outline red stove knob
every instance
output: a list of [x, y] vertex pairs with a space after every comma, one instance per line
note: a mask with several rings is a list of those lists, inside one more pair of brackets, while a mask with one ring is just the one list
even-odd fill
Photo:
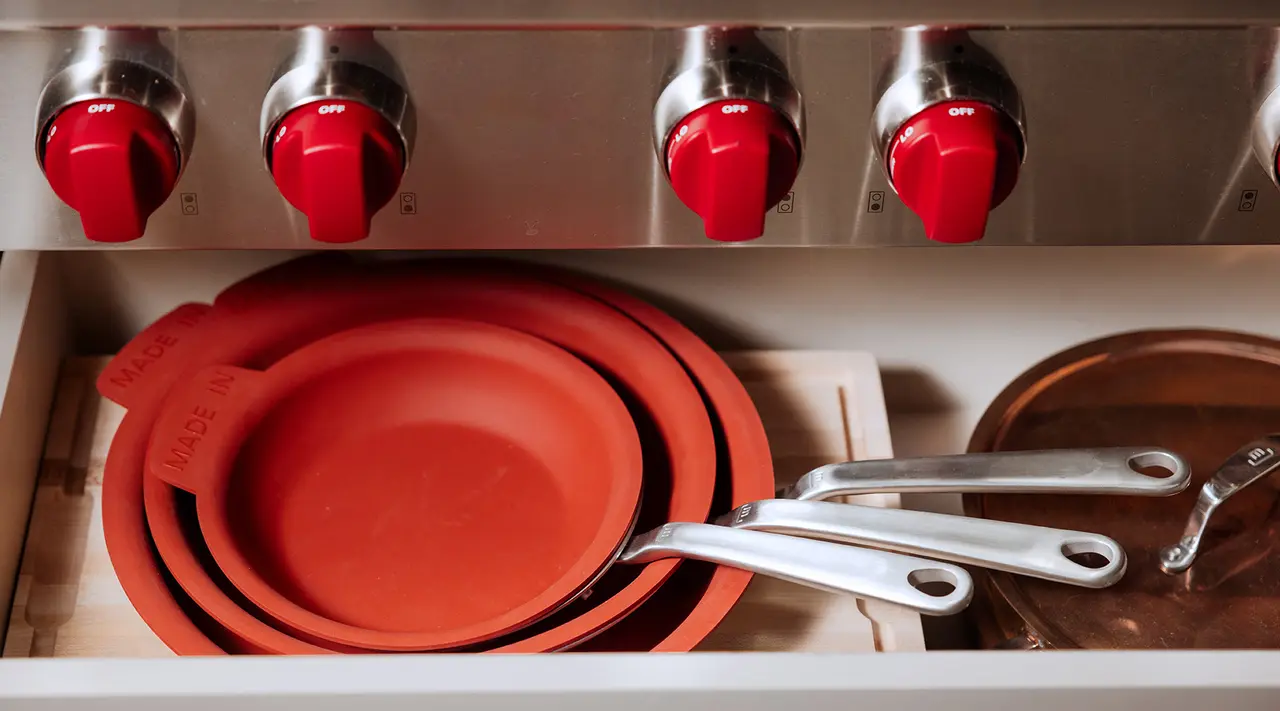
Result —
[[931, 106], [904, 123], [893, 138], [888, 154], [889, 175], [895, 189], [904, 204], [919, 216], [930, 239], [947, 243], [973, 242], [982, 238], [990, 211], [1007, 199], [1017, 180], [1020, 156], [1016, 127], [1004, 113], [984, 103], [969, 101], [950, 101]]
[[766, 212], [786, 197], [797, 175], [800, 151], [794, 129], [784, 117], [765, 104], [749, 100], [726, 100], [710, 104], [690, 113], [676, 125], [668, 138], [665, 154], [668, 172], [673, 189], [682, 202], [702, 218], [707, 237], [720, 241], [733, 242], [750, 240], [763, 235]]
[[369, 236], [371, 216], [389, 202], [397, 191], [405, 166], [402, 141], [392, 124], [374, 109], [356, 101], [332, 100], [313, 102], [291, 111], [280, 120], [272, 137], [271, 171], [281, 193], [291, 205], [308, 216], [311, 237], [318, 241], [335, 243], [361, 240]]
[[179, 152], [174, 136], [165, 122], [149, 109], [121, 100], [93, 100], [73, 104], [58, 112], [46, 131], [41, 152], [43, 172], [56, 195], [79, 213], [86, 238], [102, 242], [124, 242], [142, 237], [149, 216], [170, 196], [179, 175]]

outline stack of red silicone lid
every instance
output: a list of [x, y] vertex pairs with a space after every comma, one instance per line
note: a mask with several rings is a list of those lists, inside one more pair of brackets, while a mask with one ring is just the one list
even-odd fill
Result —
[[680, 651], [691, 649], [713, 630], [743, 592], [750, 572], [670, 558], [638, 566], [611, 565], [632, 533], [670, 522], [711, 520], [734, 506], [773, 495], [772, 464], [763, 428], [743, 385], [709, 347], [672, 317], [633, 296], [568, 271], [499, 261], [462, 259], [362, 263], [328, 252], [265, 270], [227, 288], [210, 304], [182, 304], [141, 332], [113, 359], [98, 381], [99, 392], [128, 410], [112, 442], [104, 476], [103, 521], [112, 564], [132, 604], [160, 638], [178, 654], [299, 654], [415, 652]]

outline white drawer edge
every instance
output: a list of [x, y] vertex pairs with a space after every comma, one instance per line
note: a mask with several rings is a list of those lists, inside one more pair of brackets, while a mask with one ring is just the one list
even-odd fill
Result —
[[7, 582], [15, 579], [36, 479], [31, 472], [39, 466], [47, 421], [59, 368], [65, 348], [66, 317], [55, 260], [38, 252], [6, 252], [0, 259], [0, 495], [0, 582], [0, 621], [6, 629], [13, 591]]
[[705, 711], [710, 708], [762, 711], [787, 705], [808, 711], [982, 709], [1060, 711], [1159, 708], [1163, 711], [1201, 711], [1206, 703], [1224, 704], [1234, 711], [1274, 710], [1280, 697], [1280, 652], [997, 652], [818, 655], [801, 654], [533, 655], [480, 657], [464, 655], [342, 658], [259, 658], [73, 661], [15, 660], [0, 667], [0, 700], [7, 711], [82, 709], [164, 710], [179, 699], [191, 709], [280, 709], [388, 711], [429, 708], [490, 710], [551, 709], [570, 711], [607, 708], [611, 711]]

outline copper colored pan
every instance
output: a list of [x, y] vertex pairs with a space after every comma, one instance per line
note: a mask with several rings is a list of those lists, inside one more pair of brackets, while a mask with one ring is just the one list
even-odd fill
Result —
[[1144, 649], [1183, 648], [1280, 648], [1280, 506], [1280, 482], [1265, 479], [1229, 499], [1217, 513], [1201, 554], [1188, 572], [1171, 576], [1160, 571], [1159, 550], [1179, 537], [1202, 483], [1243, 444], [1280, 429], [1280, 342], [1248, 334], [1203, 330], [1132, 332], [1089, 342], [1050, 357], [1014, 380], [995, 400], [978, 423], [968, 450], [974, 452], [1109, 446], [1165, 446], [1182, 454], [1192, 464], [1193, 482], [1183, 493], [1167, 498], [1113, 496], [971, 495], [964, 497], [968, 514], [1017, 522], [1094, 531], [1115, 538], [1129, 554], [1128, 574], [1112, 589], [1085, 592], [1000, 572], [985, 577], [987, 605], [975, 604], [983, 645], [1030, 648]]
[[[266, 274], [272, 278], [253, 286], [259, 293], [271, 296], [263, 307], [231, 314], [239, 309], [227, 309], [225, 326], [212, 329], [197, 353], [186, 354], [188, 371], [212, 358], [233, 357], [247, 365], [266, 365], [304, 343], [340, 327], [362, 323], [371, 311], [386, 319], [405, 314], [404, 300], [390, 303], [336, 299], [333, 303], [315, 297], [314, 292], [294, 293], [290, 287], [287, 266]], [[617, 594], [596, 605], [584, 615], [573, 619], [577, 626], [547, 631], [540, 639], [554, 649], [570, 645], [576, 640], [594, 634], [645, 598], [676, 566], [673, 560], [648, 565]], [[126, 590], [143, 616], [158, 629], [175, 623], [173, 602], [167, 591], [145, 582], [147, 576], [133, 557], [129, 564], [117, 563]], [[675, 445], [672, 466], [683, 472], [710, 471], [714, 455], [708, 424], [698, 425], [696, 419], [684, 427], [664, 426], [663, 437], [674, 436], [677, 442], [706, 441], [706, 452]], [[217, 582], [195, 572], [203, 570], [198, 556], [193, 551], [169, 564], [184, 575], [191, 594], [207, 598], [218, 598], [218, 619], [243, 613], [238, 604], [223, 593]], [[113, 447], [111, 469], [137, 465], [138, 433], [149, 425], [133, 423], [135, 415], [149, 422], [154, 416], [154, 405], [147, 405], [147, 398], [129, 397], [143, 401], [129, 412]], [[164, 485], [147, 483], [147, 513], [158, 543], [174, 540], [173, 536], [181, 527], [172, 496], [163, 493]], [[686, 496], [691, 491], [705, 490], [708, 501], [698, 507], [704, 512], [709, 502], [711, 478], [707, 473], [677, 476], [675, 484], [685, 493], [673, 499], [673, 513], [688, 520], [703, 520], [706, 513], [692, 514], [692, 501], [703, 495]], [[139, 551], [145, 547], [145, 530], [113, 514], [113, 531], [107, 532], [113, 553], [122, 550]], [[456, 290], [461, 280], [442, 275], [430, 281], [437, 294], [448, 292], [453, 298], [450, 305], [474, 307], [475, 299]], [[291, 653], [314, 653], [317, 648], [300, 641], [275, 637], [267, 651]], [[152, 391], [161, 394], [178, 375], [154, 368], [149, 375]], [[133, 504], [123, 499], [130, 495], [127, 489], [113, 489], [114, 498], [103, 505], [125, 509]], [[643, 359], [649, 368], [671, 356], [666, 353], [644, 355], [632, 349], [632, 357]], [[315, 311], [327, 314], [322, 329], [298, 317]], [[192, 642], [184, 632], [176, 641], [169, 634], [161, 635], [180, 652], [184, 642]], [[700, 406], [673, 408], [687, 417], [706, 412]], [[379, 278], [379, 288], [367, 289], [361, 281], [361, 295], [385, 286], [393, 279]], [[257, 322], [266, 311], [274, 314], [275, 323]], [[119, 366], [103, 375], [103, 382], [120, 375]], [[597, 328], [583, 323], [580, 332], [599, 335]], [[126, 352], [113, 365], [123, 366], [131, 356]], [[542, 284], [535, 288], [555, 292], [555, 288]], [[336, 286], [329, 282], [327, 294], [335, 294]], [[118, 475], [116, 481], [127, 482], [130, 475]], [[529, 304], [539, 300], [519, 299], [518, 303]], [[242, 345], [246, 338], [257, 345], [250, 347]], [[240, 619], [250, 626], [261, 621]], [[334, 318], [345, 319], [341, 326], [335, 324]], [[232, 288], [232, 304], [239, 297]], [[143, 536], [140, 547], [133, 536]], [[260, 623], [255, 632], [265, 633]], [[280, 324], [289, 324], [282, 334]], [[141, 572], [130, 572], [134, 566]], [[652, 383], [652, 378], [639, 380]]]

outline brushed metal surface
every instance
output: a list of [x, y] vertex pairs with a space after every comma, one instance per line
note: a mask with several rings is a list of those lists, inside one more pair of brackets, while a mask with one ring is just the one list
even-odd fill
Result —
[[[726, 565], [821, 590], [902, 605], [922, 614], [937, 616], [955, 614], [964, 610], [972, 600], [973, 582], [969, 573], [959, 566], [918, 557], [797, 537], [695, 522], [672, 522], [630, 538], [618, 559], [621, 564], [643, 564], [668, 558], [678, 557]], [[948, 589], [929, 590], [928, 583], [945, 583]]]
[[[417, 144], [398, 199], [374, 218], [372, 237], [351, 247], [365, 249], [588, 248], [673, 245], [724, 248], [705, 239], [698, 221], [672, 194], [653, 151], [653, 108], [671, 64], [672, 31], [568, 29], [554, 32], [457, 30], [376, 32], [376, 38], [403, 69], [405, 85], [417, 109]], [[1280, 196], [1251, 152], [1252, 119], [1262, 99], [1274, 39], [1266, 29], [1067, 29], [971, 31], [969, 37], [1001, 62], [1020, 93], [1032, 131], [1018, 187], [992, 215], [984, 245], [1026, 245], [1267, 243], [1280, 241]], [[32, 120], [41, 88], [71, 31], [0, 32], [0, 58], [11, 77], [0, 100], [1, 207], [7, 227], [0, 235], [0, 249], [314, 248], [303, 218], [278, 195], [261, 159], [258, 125], [264, 94], [277, 67], [296, 49], [293, 33], [271, 30], [202, 29], [159, 32], [183, 70], [196, 113], [197, 139], [175, 194], [151, 219], [145, 238], [119, 246], [85, 241], [75, 213], [60, 204], [44, 182], [32, 153]], [[792, 196], [769, 214], [765, 236], [746, 247], [928, 245], [917, 218], [898, 202], [883, 175], [870, 136], [876, 86], [893, 60], [900, 34], [894, 30], [825, 29], [771, 30], [771, 43], [804, 98], [806, 157]], [[1225, 3], [1245, 16], [1265, 15], [1259, 3]], [[248, 21], [278, 4], [265, 3], [256, 11], [229, 1]], [[815, 6], [800, 2], [791, 17], [799, 24]], [[1003, 3], [968, 3], [966, 7], [1009, 8]], [[367, 2], [373, 18], [388, 5]], [[1191, 4], [1174, 2], [1169, 17]], [[215, 12], [183, 4], [183, 12]]]
[[[981, 453], [914, 458], [870, 460], [829, 464], [813, 469], [779, 492], [780, 498], [819, 501], [844, 496], [872, 493], [944, 492], [1109, 494], [1162, 497], [1176, 494], [1184, 490], [1190, 482], [1191, 468], [1177, 452], [1158, 447], [1112, 447], [1108, 448], [1064, 448], [1048, 450]], [[1139, 470], [1144, 467], [1153, 467], [1169, 472], [1164, 476], [1151, 476]]]
[[677, 58], [663, 78], [664, 85], [653, 109], [653, 139], [656, 158], [663, 164], [664, 173], [669, 174], [665, 153], [673, 128], [689, 114], [713, 102], [728, 99], [750, 99], [769, 106], [787, 119], [801, 149], [799, 160], [803, 166], [804, 121], [803, 100], [788, 76], [785, 64], [769, 46], [771, 40], [785, 39], [787, 33], [699, 27], [663, 35], [677, 35], [677, 46], [673, 53]]
[[[1099, 534], [931, 512], [883, 508], [831, 502], [770, 499], [744, 504], [714, 520], [717, 525], [856, 545], [1002, 571], [1096, 590], [1113, 585], [1123, 577], [1128, 563], [1125, 551], [1112, 539]], [[1099, 560], [1091, 561], [1081, 558], [1084, 553], [1098, 556]]]
[[460, 3], [455, 0], [365, 0], [361, 2], [339, 0], [223, 0], [219, 2], [175, 2], [171, 0], [40, 0], [0, 0], [0, 28], [66, 27], [94, 24], [108, 26], [225, 26], [290, 27], [308, 24], [431, 27], [546, 27], [675, 28], [698, 24], [748, 24], [798, 27], [880, 27], [917, 25], [1050, 27], [1061, 26], [1158, 26], [1163, 27], [1263, 25], [1280, 21], [1280, 7], [1270, 0], [1083, 0], [1050, 3], [1021, 0], [901, 0], [879, 3], [833, 2], [829, 0], [790, 0], [784, 3], [750, 3], [739, 0], [689, 0], [659, 4], [651, 0], [493, 0]]
[[[898, 33], [899, 44], [889, 67], [875, 89], [878, 99], [873, 112], [872, 142], [883, 160], [890, 152], [890, 144], [902, 125], [922, 111], [941, 102], [959, 100], [978, 101], [996, 108], [1018, 128], [1016, 137], [1020, 157], [1025, 160], [1027, 140], [1025, 111], [1017, 88], [1003, 67], [980, 46], [971, 41], [968, 32], [911, 28]], [[891, 166], [886, 165], [886, 173], [892, 178]]]
[[147, 108], [162, 119], [173, 135], [180, 175], [194, 144], [195, 121], [193, 103], [184, 90], [184, 81], [175, 59], [156, 38], [156, 32], [148, 30], [108, 32], [94, 27], [64, 37], [75, 43], [64, 45], [61, 65], [44, 87], [38, 101], [34, 134], [37, 158], [42, 163], [47, 129], [58, 113], [74, 103], [98, 100], [122, 100]]
[[1160, 569], [1167, 574], [1174, 575], [1187, 571], [1196, 559], [1208, 528], [1211, 517], [1225, 501], [1241, 490], [1265, 478], [1280, 468], [1280, 459], [1276, 455], [1276, 447], [1280, 445], [1280, 435], [1271, 434], [1245, 445], [1225, 461], [1201, 489], [1188, 520], [1183, 534], [1177, 542], [1161, 549], [1159, 553]]
[[403, 74], [390, 55], [374, 41], [371, 31], [335, 31], [310, 26], [294, 33], [297, 50], [279, 67], [262, 103], [259, 125], [263, 154], [270, 169], [272, 138], [279, 122], [292, 110], [316, 101], [341, 99], [359, 102], [373, 109], [389, 122], [399, 136], [404, 162], [410, 161], [416, 136], [417, 122], [414, 106], [403, 86]]

